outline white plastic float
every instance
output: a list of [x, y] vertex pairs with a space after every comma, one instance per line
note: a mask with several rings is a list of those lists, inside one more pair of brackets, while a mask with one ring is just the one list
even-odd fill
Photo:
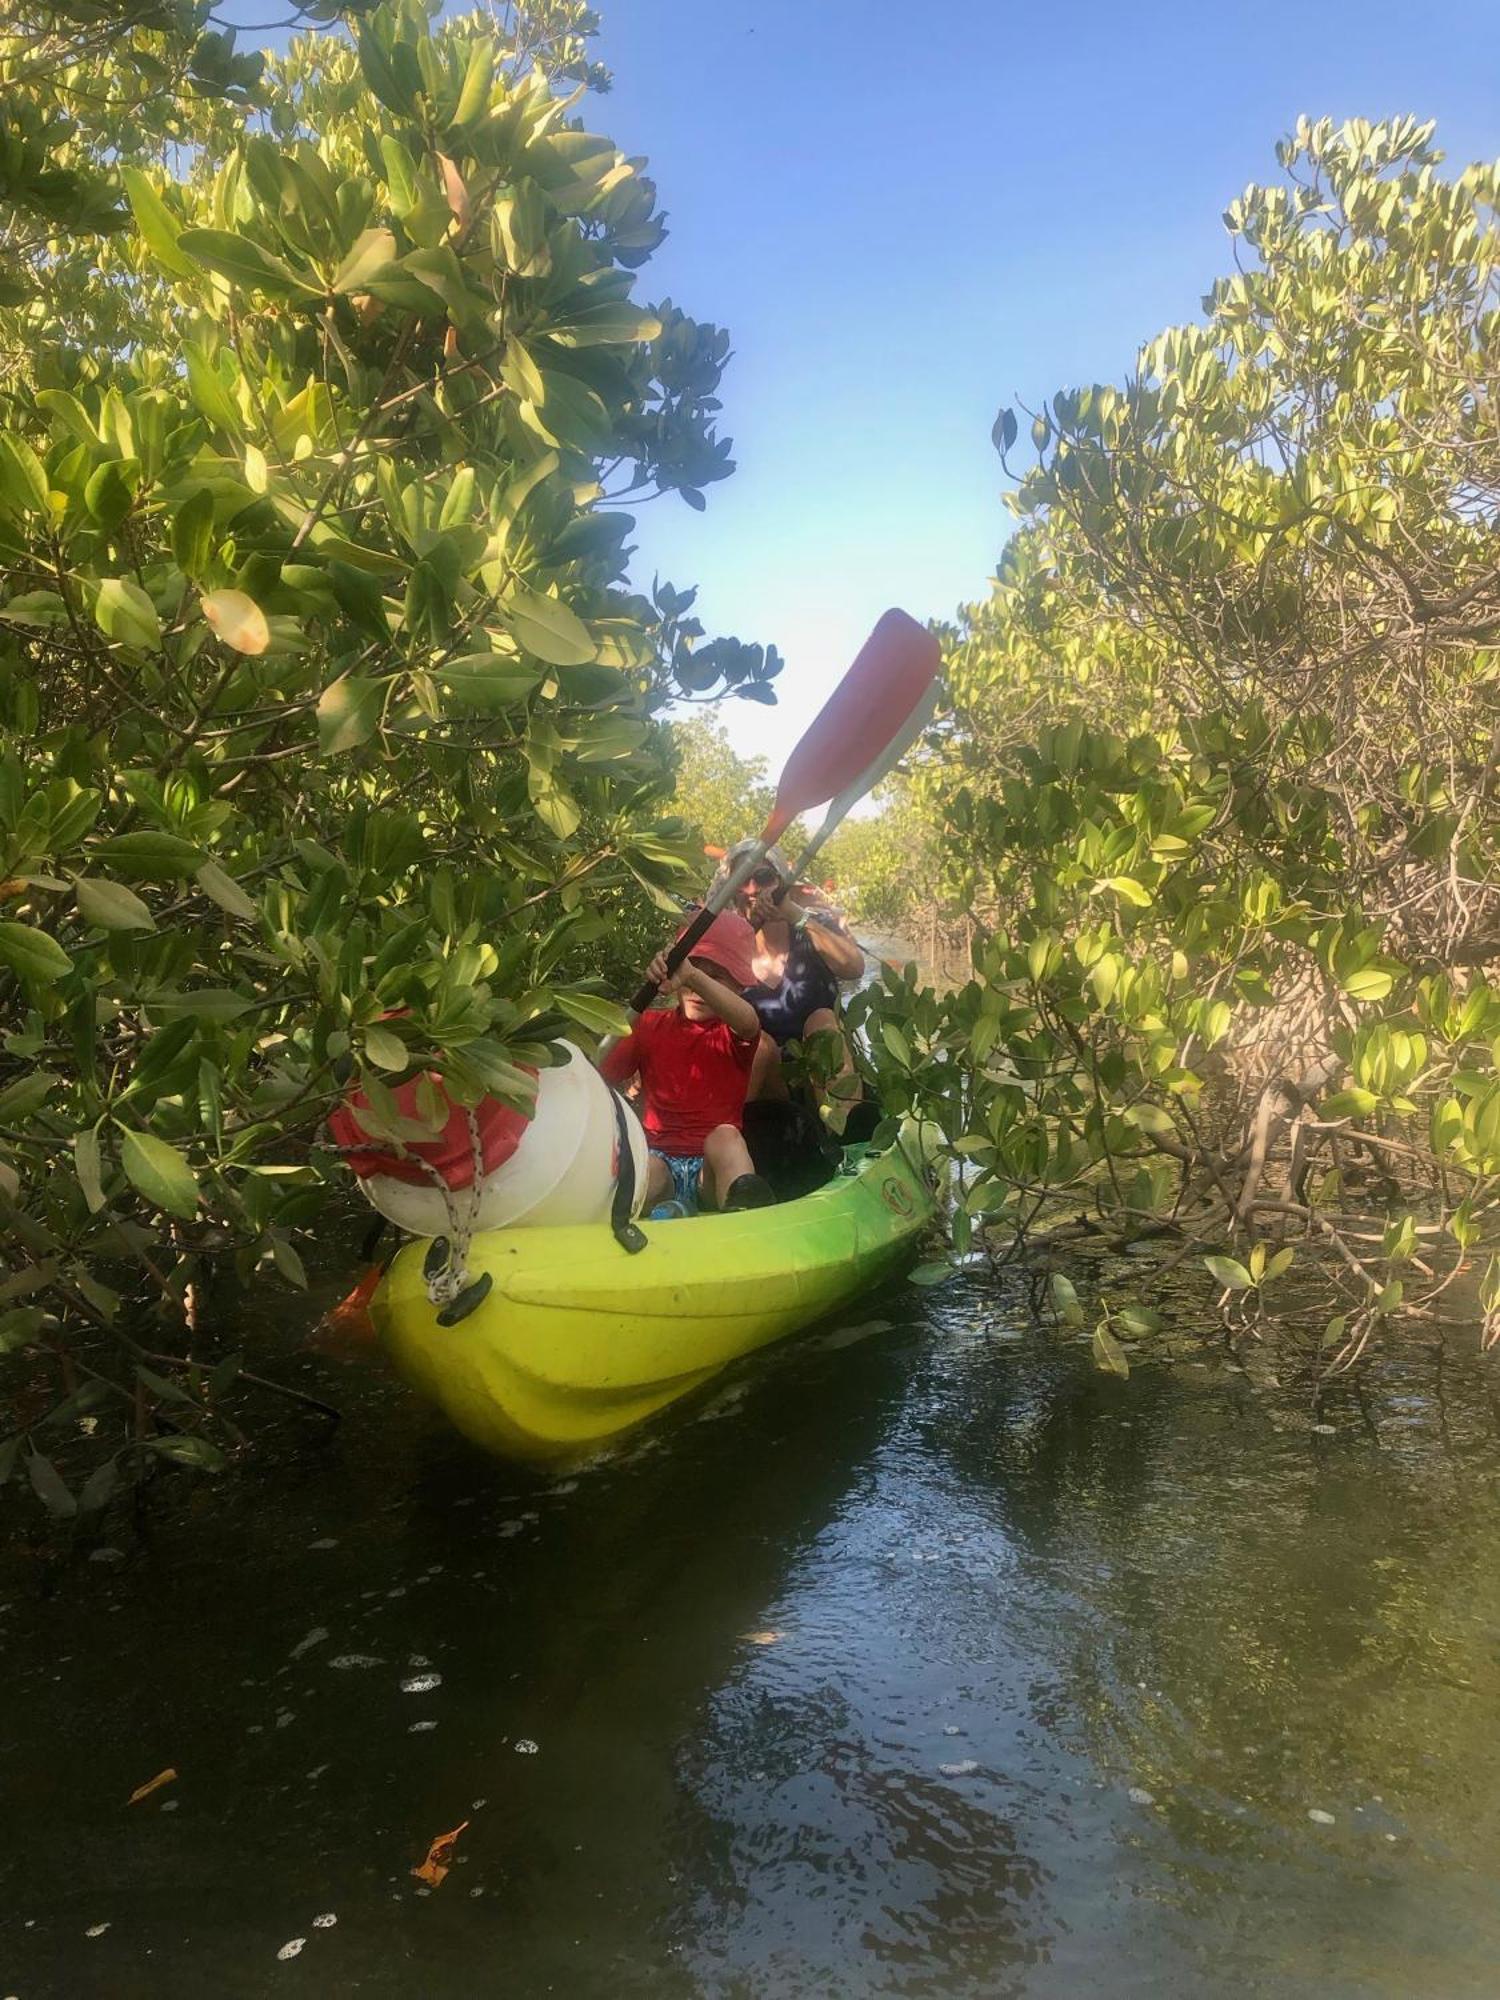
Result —
[[[358, 1090], [329, 1119], [334, 1137], [371, 1205], [404, 1231], [416, 1237], [469, 1236], [480, 1230], [568, 1225], [609, 1219], [616, 1185], [619, 1140], [615, 1106], [609, 1088], [576, 1046], [561, 1042], [567, 1061], [538, 1072], [535, 1105], [530, 1117], [487, 1098], [471, 1113], [454, 1104], [445, 1127], [430, 1139], [396, 1143], [368, 1132], [358, 1120], [368, 1102]], [[634, 1111], [621, 1104], [634, 1165], [635, 1213], [642, 1207], [647, 1179], [647, 1141]], [[420, 1079], [412, 1079], [392, 1092], [403, 1119], [420, 1120], [416, 1099]]]

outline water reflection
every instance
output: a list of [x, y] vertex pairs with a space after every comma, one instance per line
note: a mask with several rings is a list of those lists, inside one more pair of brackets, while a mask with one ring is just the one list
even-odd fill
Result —
[[[1488, 1383], [1470, 1354], [1415, 1352], [1322, 1439], [1291, 1391], [1254, 1392], [1219, 1365], [1100, 1378], [1079, 1348], [1030, 1331], [1023, 1297], [974, 1280], [926, 1295], [901, 1287], [857, 1310], [871, 1333], [801, 1343], [761, 1361], [619, 1459], [553, 1483], [483, 1462], [383, 1377], [310, 1359], [309, 1387], [338, 1379], [350, 1417], [319, 1453], [294, 1440], [236, 1486], [202, 1490], [119, 1565], [16, 1566], [0, 1631], [11, 1697], [0, 1720], [0, 1769], [15, 1826], [3, 1886], [4, 1990], [24, 1995], [221, 1993], [819, 1995], [1315, 1994], [1490, 1994], [1497, 1942], [1492, 1879], [1500, 1847], [1500, 1589], [1489, 1556], [1500, 1508]], [[408, 1874], [432, 1837], [468, 1818], [452, 1875], [429, 1895]], [[133, 1788], [168, 1763], [181, 1774], [166, 1793], [127, 1809]]]

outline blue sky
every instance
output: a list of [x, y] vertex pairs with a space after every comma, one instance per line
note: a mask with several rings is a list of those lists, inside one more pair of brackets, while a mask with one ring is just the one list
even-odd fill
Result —
[[[1220, 212], [1249, 181], [1275, 176], [1274, 143], [1299, 116], [1434, 116], [1452, 162], [1500, 154], [1500, 0], [1135, 0], [938, 0], [924, 7], [873, 0], [597, 0], [614, 91], [586, 105], [589, 126], [650, 159], [672, 233], [636, 284], [643, 301], [669, 295], [695, 316], [729, 326], [736, 351], [722, 392], [739, 468], [699, 516], [673, 497], [639, 511], [637, 575], [698, 584], [706, 627], [778, 644], [787, 661], [777, 710], [732, 701], [719, 710], [737, 747], [779, 763], [882, 609], [895, 601], [922, 619], [983, 596], [1008, 525], [989, 428], [1002, 402], [1035, 403], [1057, 387], [1122, 377], [1143, 339], [1199, 313], [1201, 296], [1230, 262]], [[229, 0], [229, 18], [264, 18], [264, 0]]]
[[1007, 527], [989, 428], [1002, 401], [1034, 402], [1056, 387], [1123, 375], [1144, 338], [1199, 313], [1201, 295], [1230, 262], [1220, 212], [1248, 181], [1275, 175], [1274, 143], [1299, 115], [1434, 115], [1452, 161], [1500, 153], [1500, 6], [1494, 1], [1192, 0], [1173, 6], [1081, 0], [941, 0], [924, 8], [876, 0], [597, 0], [615, 89], [590, 107], [589, 124], [650, 158], [672, 232], [636, 288], [730, 327], [736, 348], [723, 393], [739, 469], [698, 516], [672, 498], [641, 510], [638, 566], [698, 584], [707, 627], [777, 643], [788, 661], [777, 711], [731, 702], [720, 711], [738, 748], [780, 758], [888, 602], [927, 618], [983, 596]]

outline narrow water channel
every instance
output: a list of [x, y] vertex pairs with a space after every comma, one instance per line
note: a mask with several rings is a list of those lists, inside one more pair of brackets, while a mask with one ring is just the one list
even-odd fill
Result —
[[[43, 1996], [478, 1995], [1068, 1995], [1493, 1996], [1500, 1962], [1500, 1492], [1493, 1384], [1466, 1338], [1410, 1353], [1318, 1435], [1291, 1392], [1255, 1389], [1219, 1361], [1100, 1377], [1082, 1347], [1033, 1328], [1021, 1294], [965, 1277], [934, 1293], [896, 1284], [835, 1326], [761, 1358], [613, 1461], [546, 1482], [478, 1457], [368, 1358], [307, 1354], [286, 1367], [345, 1407], [337, 1432], [275, 1430], [250, 1468], [177, 1491], [143, 1535], [111, 1521], [104, 1549], [20, 1549], [6, 1566], [0, 1760], [7, 1824], [0, 1903], [0, 1995]], [[435, 1836], [465, 1823], [447, 1879], [431, 1889], [410, 1874]], [[135, 1805], [130, 1793], [167, 1767], [178, 1776]]]

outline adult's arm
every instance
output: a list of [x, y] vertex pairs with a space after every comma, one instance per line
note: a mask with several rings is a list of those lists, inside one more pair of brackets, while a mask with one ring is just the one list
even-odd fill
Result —
[[802, 925], [805, 934], [836, 979], [849, 980], [860, 978], [866, 969], [864, 953], [840, 917], [830, 909], [807, 908], [788, 899], [782, 904], [793, 922]]
[[756, 896], [748, 911], [749, 922], [758, 930], [778, 921], [802, 929], [835, 979], [848, 981], [862, 977], [865, 969], [864, 953], [840, 917], [830, 907], [805, 904], [788, 895], [777, 899], [768, 892]]

